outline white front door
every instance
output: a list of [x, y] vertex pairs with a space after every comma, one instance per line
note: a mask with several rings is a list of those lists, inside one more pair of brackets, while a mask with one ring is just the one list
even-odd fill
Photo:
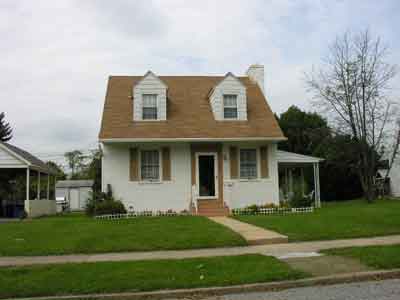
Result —
[[80, 209], [79, 200], [79, 190], [77, 189], [70, 189], [69, 193], [69, 197], [70, 209], [73, 210], [78, 210]]
[[210, 153], [203, 153], [199, 152], [201, 153], [196, 153], [196, 181], [198, 197], [199, 198], [207, 199], [218, 198], [218, 170], [217, 153], [212, 152]]

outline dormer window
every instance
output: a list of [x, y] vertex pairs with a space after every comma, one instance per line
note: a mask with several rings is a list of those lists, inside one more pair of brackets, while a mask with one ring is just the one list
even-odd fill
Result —
[[142, 98], [143, 100], [142, 120], [157, 120], [157, 95], [155, 94], [143, 94]]
[[235, 95], [225, 94], [224, 96], [223, 94], [224, 119], [236, 119], [238, 118], [237, 99], [237, 95]]

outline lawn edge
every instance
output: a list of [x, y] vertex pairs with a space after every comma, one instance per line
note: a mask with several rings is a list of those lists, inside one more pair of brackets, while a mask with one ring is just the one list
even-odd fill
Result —
[[62, 299], [62, 300], [75, 299], [130, 299], [134, 300], [139, 299], [163, 299], [167, 297], [183, 298], [188, 297], [202, 297], [224, 295], [236, 293], [253, 292], [268, 292], [296, 288], [314, 286], [319, 286], [368, 281], [376, 281], [390, 279], [396, 279], [400, 278], [400, 269], [394, 269], [392, 270], [383, 270], [359, 272], [309, 278], [296, 280], [248, 284], [218, 287], [213, 287], [186, 289], [163, 290], [143, 292], [106, 293], [104, 294], [85, 294], [57, 296], [34, 297], [6, 298], [5, 300], [9, 299], [39, 300]]

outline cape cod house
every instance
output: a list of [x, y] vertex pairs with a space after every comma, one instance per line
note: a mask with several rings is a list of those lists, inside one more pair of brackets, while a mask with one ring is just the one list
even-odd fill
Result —
[[[229, 209], [255, 204], [279, 203], [280, 198], [277, 143], [285, 138], [266, 100], [264, 93], [264, 67], [260, 65], [252, 65], [244, 76], [238, 77], [230, 73], [223, 76], [158, 76], [150, 71], [143, 76], [110, 76], [108, 83], [99, 138], [103, 148], [102, 169], [102, 188], [104, 192], [110, 185], [115, 197], [121, 199], [128, 210], [175, 211], [189, 210], [202, 215], [223, 215], [228, 213]], [[319, 159], [296, 155], [291, 157], [282, 152], [280, 156], [284, 163], [294, 163], [300, 157], [301, 163], [313, 163], [315, 168]], [[316, 200], [319, 200], [319, 194], [316, 190]]]

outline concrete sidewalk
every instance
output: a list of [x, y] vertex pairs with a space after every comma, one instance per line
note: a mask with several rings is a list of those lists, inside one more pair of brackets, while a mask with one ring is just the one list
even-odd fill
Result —
[[209, 219], [215, 222], [225, 226], [229, 228], [242, 236], [246, 240], [249, 245], [261, 245], [283, 243], [288, 243], [288, 237], [284, 235], [278, 233], [274, 231], [269, 230], [253, 225], [243, 222], [227, 217], [209, 217]]
[[142, 252], [112, 253], [80, 255], [46, 256], [24, 257], [0, 257], [0, 266], [20, 266], [25, 265], [48, 264], [74, 263], [91, 262], [114, 261], [149, 260], [160, 259], [176, 259], [200, 257], [241, 255], [244, 254], [260, 254], [279, 257], [293, 253], [304, 253], [317, 252], [324, 249], [350, 247], [356, 246], [400, 244], [400, 235], [391, 236], [338, 240], [305, 242], [250, 246], [225, 248], [198, 249], [188, 250], [164, 251]]

